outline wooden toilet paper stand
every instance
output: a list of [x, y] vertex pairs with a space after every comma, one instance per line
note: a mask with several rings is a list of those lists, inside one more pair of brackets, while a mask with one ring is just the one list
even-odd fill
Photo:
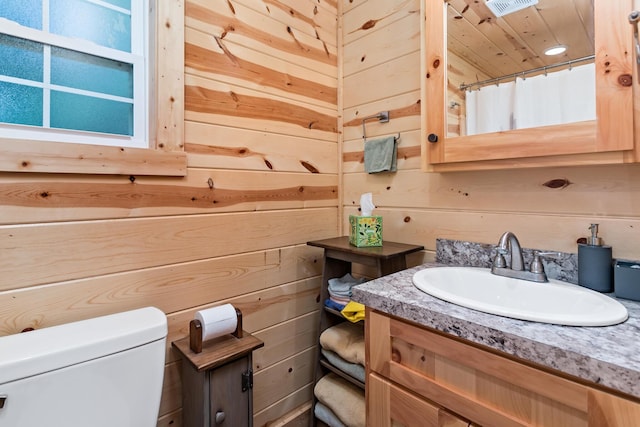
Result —
[[[202, 353], [203, 337], [202, 325], [199, 320], [195, 319], [190, 321], [189, 328], [189, 337], [190, 349], [195, 353]], [[242, 321], [242, 312], [237, 308], [235, 308], [237, 319], [237, 325], [235, 331], [230, 334], [238, 338], [243, 338]]]

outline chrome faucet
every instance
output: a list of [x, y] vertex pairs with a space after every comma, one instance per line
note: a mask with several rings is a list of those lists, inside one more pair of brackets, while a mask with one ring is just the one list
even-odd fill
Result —
[[[500, 238], [497, 248], [497, 253], [494, 259], [491, 270], [492, 274], [508, 277], [538, 282], [547, 282], [548, 280], [542, 263], [540, 259], [541, 252], [534, 251], [534, 257], [529, 270], [524, 270], [524, 261], [521, 247], [519, 242], [514, 233], [507, 231]], [[508, 266], [504, 256], [509, 253], [511, 266]]]

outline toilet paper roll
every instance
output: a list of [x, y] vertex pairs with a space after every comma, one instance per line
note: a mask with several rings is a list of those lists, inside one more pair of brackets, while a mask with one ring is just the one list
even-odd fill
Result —
[[204, 310], [197, 311], [195, 314], [195, 318], [201, 322], [202, 328], [202, 340], [205, 341], [234, 332], [237, 326], [237, 317], [235, 308], [230, 304], [224, 304], [226, 305], [219, 306]]

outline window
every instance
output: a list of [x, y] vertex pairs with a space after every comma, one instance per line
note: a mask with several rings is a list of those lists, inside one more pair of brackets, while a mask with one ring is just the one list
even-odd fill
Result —
[[149, 27], [148, 0], [1, 0], [0, 5], [0, 135], [6, 138], [148, 148], [149, 144], [149, 63], [148, 31]]

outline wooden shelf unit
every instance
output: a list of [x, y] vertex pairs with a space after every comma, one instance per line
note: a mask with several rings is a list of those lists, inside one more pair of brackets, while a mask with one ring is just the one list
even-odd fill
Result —
[[[322, 305], [329, 298], [328, 285], [330, 279], [342, 277], [346, 274], [352, 272], [353, 263], [374, 267], [377, 278], [403, 270], [407, 268], [406, 255], [423, 250], [424, 246], [383, 241], [383, 246], [375, 247], [356, 247], [350, 244], [348, 236], [306, 242], [311, 246], [319, 247], [324, 249], [324, 263], [320, 297]], [[364, 390], [364, 383], [339, 370], [322, 357], [320, 345], [318, 345], [315, 373], [315, 383], [328, 372], [333, 372]], [[320, 313], [319, 335], [328, 328], [346, 320], [339, 311], [324, 306]], [[314, 396], [314, 406], [317, 401]]]

